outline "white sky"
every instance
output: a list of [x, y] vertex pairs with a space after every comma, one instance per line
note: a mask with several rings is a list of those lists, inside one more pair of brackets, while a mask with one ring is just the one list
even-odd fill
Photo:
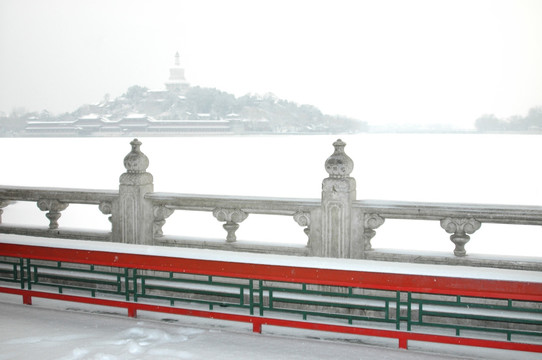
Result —
[[454, 123], [460, 126], [472, 126], [476, 118], [485, 113], [494, 113], [498, 116], [525, 115], [529, 108], [542, 105], [542, 0], [483, 1], [391, 0], [254, 1], [220, 0], [169, 1], [99, 0], [88, 1], [60, 0], [0, 0], [0, 111], [8, 113], [18, 106], [34, 111], [47, 109], [55, 113], [72, 111], [82, 104], [99, 102], [107, 92], [113, 97], [121, 95], [131, 84], [163, 89], [176, 50], [180, 52], [187, 80], [193, 85], [217, 88], [240, 96], [248, 92], [263, 93], [272, 92], [281, 98], [317, 106], [326, 113], [348, 115], [374, 124], [391, 123]]

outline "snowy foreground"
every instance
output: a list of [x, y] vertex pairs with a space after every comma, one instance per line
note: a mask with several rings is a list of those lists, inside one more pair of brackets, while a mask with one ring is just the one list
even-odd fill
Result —
[[166, 360], [171, 359], [274, 359], [410, 359], [414, 360], [447, 359], [541, 359], [539, 354], [432, 344], [411, 343], [409, 350], [397, 349], [396, 341], [271, 327], [263, 327], [263, 334], [252, 333], [249, 325], [205, 319], [141, 312], [137, 319], [128, 318], [122, 310], [72, 303], [35, 299], [32, 306], [22, 305], [19, 296], [0, 294], [0, 359], [78, 360], [82, 359], [105, 360], [154, 359]]

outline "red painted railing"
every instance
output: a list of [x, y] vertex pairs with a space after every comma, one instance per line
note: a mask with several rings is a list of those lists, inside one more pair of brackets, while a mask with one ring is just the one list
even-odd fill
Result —
[[[208, 260], [101, 251], [59, 248], [1, 243], [0, 248], [0, 255], [13, 258], [45, 260], [133, 269], [150, 270], [269, 281], [285, 281], [291, 283], [351, 287], [367, 289], [386, 290], [429, 294], [467, 296], [514, 301], [542, 302], [542, 283], [423, 275], [416, 275], [286, 266]], [[33, 297], [61, 300], [116, 307], [127, 308], [129, 316], [135, 317], [138, 310], [159, 312], [251, 323], [255, 332], [261, 332], [263, 325], [269, 325], [336, 332], [398, 339], [400, 348], [407, 348], [409, 340], [474, 346], [536, 352], [542, 352], [542, 344], [495, 340], [467, 337], [429, 334], [409, 331], [377, 329], [373, 328], [277, 318], [253, 315], [243, 315], [213, 311], [196, 310], [177, 306], [166, 306], [130, 301], [123, 301], [7, 287], [0, 287], [0, 292], [22, 295], [24, 304], [31, 304]]]

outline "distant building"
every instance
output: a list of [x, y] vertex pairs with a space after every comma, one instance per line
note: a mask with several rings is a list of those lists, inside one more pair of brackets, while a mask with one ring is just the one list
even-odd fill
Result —
[[121, 128], [123, 133], [129, 134], [142, 133], [146, 132], [149, 125], [152, 120], [152, 118], [144, 114], [131, 114], [121, 119], [118, 123], [119, 127]]
[[180, 56], [178, 51], [175, 55], [175, 59], [174, 66], [170, 70], [170, 75], [168, 80], [165, 84], [167, 90], [171, 92], [177, 93], [180, 95], [184, 95], [189, 87], [189, 83], [185, 79], [184, 69], [180, 65]]
[[185, 120], [158, 120], [144, 114], [139, 114], [135, 113], [118, 120], [110, 120], [105, 117], [93, 114], [83, 116], [74, 121], [38, 121], [32, 120], [28, 121], [25, 130], [24, 135], [29, 136], [111, 136], [134, 135], [172, 135], [195, 134], [230, 134], [240, 130], [236, 126], [236, 122], [231, 120], [211, 120], [207, 119]]
[[29, 119], [25, 128], [23, 135], [28, 136], [75, 136], [79, 135], [79, 129], [75, 126], [73, 121], [40, 121], [33, 119]]
[[81, 135], [91, 134], [100, 130], [103, 125], [103, 116], [95, 114], [90, 114], [81, 117], [74, 122], [74, 127], [78, 130]]

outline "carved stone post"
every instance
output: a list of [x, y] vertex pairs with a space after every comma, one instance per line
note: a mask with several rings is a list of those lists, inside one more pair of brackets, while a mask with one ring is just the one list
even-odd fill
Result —
[[113, 240], [119, 242], [137, 244], [153, 244], [153, 227], [154, 219], [152, 203], [144, 198], [145, 194], [153, 191], [153, 179], [152, 174], [146, 172], [149, 162], [147, 156], [140, 151], [141, 142], [135, 139], [131, 142], [132, 150], [124, 159], [124, 165], [127, 171], [120, 176], [119, 197], [113, 208], [112, 215]]
[[473, 218], [444, 218], [440, 223], [442, 228], [447, 232], [452, 234], [450, 237], [451, 241], [455, 244], [454, 254], [457, 256], [466, 256], [465, 244], [470, 240], [470, 236], [466, 234], [472, 234], [481, 227], [481, 223]]
[[339, 139], [333, 145], [336, 151], [325, 161], [325, 168], [329, 175], [329, 177], [323, 180], [322, 189], [322, 218], [321, 237], [316, 252], [318, 256], [342, 258], [350, 258], [355, 256], [356, 248], [359, 244], [354, 240], [357, 236], [353, 230], [353, 223], [356, 223], [356, 217], [352, 208], [352, 203], [356, 198], [356, 183], [354, 178], [349, 177], [354, 165], [352, 159], [345, 154], [344, 149], [346, 143]]

